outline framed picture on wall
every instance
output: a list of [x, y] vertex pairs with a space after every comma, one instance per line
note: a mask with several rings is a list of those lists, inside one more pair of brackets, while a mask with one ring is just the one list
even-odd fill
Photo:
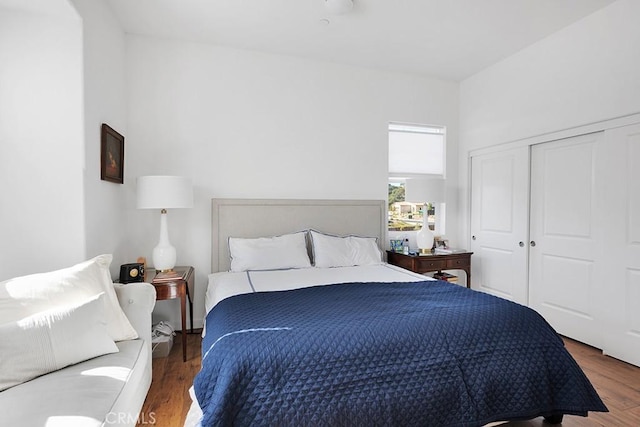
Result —
[[103, 123], [101, 127], [101, 179], [103, 180], [122, 184], [124, 172], [124, 137], [108, 125]]

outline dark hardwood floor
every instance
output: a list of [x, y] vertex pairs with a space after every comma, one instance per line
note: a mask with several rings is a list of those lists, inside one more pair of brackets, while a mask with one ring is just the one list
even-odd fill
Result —
[[[565, 339], [566, 346], [590, 380], [609, 409], [610, 413], [590, 413], [589, 417], [564, 416], [563, 426], [640, 426], [640, 368], [603, 355], [596, 349], [569, 339]], [[186, 362], [182, 363], [182, 349], [179, 333], [168, 358], [157, 358], [153, 360], [153, 381], [139, 420], [138, 426], [147, 426], [151, 424], [162, 427], [182, 427], [191, 402], [188, 392], [194, 377], [200, 369], [200, 353], [201, 341], [199, 332], [187, 336], [188, 350]], [[517, 427], [549, 426], [541, 417], [533, 420], [507, 423], [508, 426]]]
[[181, 334], [177, 333], [169, 356], [165, 358], [153, 358], [152, 383], [138, 420], [137, 426], [144, 427], [151, 425], [159, 427], [179, 427], [183, 426], [185, 418], [191, 404], [191, 399], [188, 391], [192, 384], [195, 376], [200, 371], [201, 361], [201, 331], [194, 330], [194, 334], [187, 334], [187, 361], [183, 363], [182, 354]]

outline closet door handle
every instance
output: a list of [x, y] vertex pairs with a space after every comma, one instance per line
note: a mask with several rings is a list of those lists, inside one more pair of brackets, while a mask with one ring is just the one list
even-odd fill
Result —
[[525, 242], [521, 241], [518, 243], [519, 247], [524, 247], [524, 243]]
[[530, 240], [530, 243], [531, 247], [535, 247], [536, 246], [536, 242], [532, 240], [531, 242]]
[[474, 240], [476, 240], [476, 236], [474, 235], [472, 236], [472, 240], [476, 241]]

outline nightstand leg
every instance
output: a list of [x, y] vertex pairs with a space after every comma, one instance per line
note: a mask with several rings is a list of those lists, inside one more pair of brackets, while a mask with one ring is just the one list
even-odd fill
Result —
[[186, 318], [186, 295], [183, 293], [181, 297], [181, 307], [182, 337], [183, 360], [183, 362], [186, 362], [187, 337]]
[[194, 333], [193, 326], [193, 305], [191, 300], [189, 300], [189, 304], [190, 322], [190, 333], [192, 334]]

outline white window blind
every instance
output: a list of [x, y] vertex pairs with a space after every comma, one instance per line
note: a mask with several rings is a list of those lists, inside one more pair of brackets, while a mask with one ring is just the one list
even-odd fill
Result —
[[413, 125], [394, 123], [389, 123], [389, 177], [411, 177], [444, 176], [445, 152], [445, 128], [425, 125]]

